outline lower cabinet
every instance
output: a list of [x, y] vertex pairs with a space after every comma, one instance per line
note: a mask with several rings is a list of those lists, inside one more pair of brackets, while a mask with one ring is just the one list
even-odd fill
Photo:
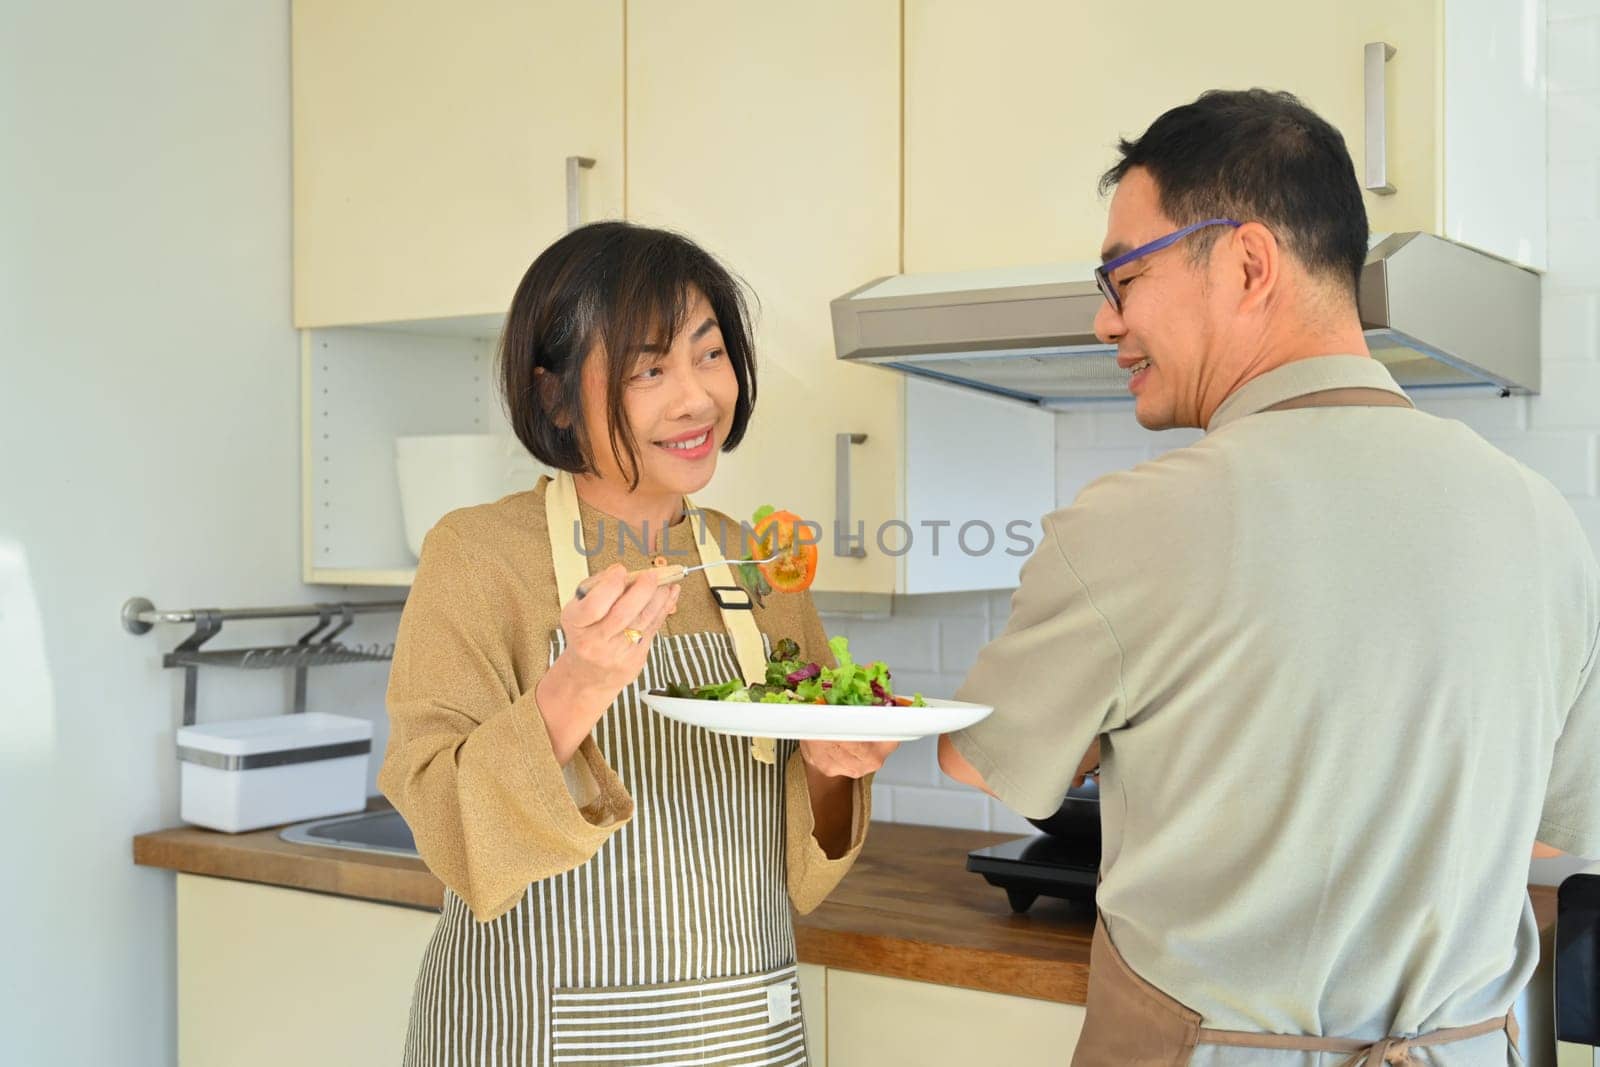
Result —
[[1085, 1019], [1085, 1009], [1080, 1006], [831, 969], [827, 973], [827, 1067], [880, 1067], [885, 1064], [912, 1063], [927, 1065], [1004, 1064], [1008, 1067], [1057, 1067], [1070, 1061]]
[[400, 1064], [412, 991], [425, 947], [438, 920], [428, 911], [235, 881], [181, 874], [177, 878], [177, 971], [178, 1049], [180, 1067], [282, 1067], [286, 1064]]
[[805, 1018], [805, 1027], [810, 1067], [825, 1067], [828, 1063], [827, 989], [828, 969], [814, 964], [799, 963], [797, 968], [803, 1009]]
[[[178, 1043], [180, 1067], [278, 1067], [291, 1063], [398, 1064], [401, 1060], [412, 991], [422, 954], [438, 920], [433, 912], [230, 880], [179, 874], [177, 880]], [[1082, 1007], [870, 975], [801, 963], [798, 968], [812, 1067], [879, 1067], [913, 1062], [928, 1067], [980, 1063], [1058, 1067], [1069, 1060], [1085, 1018]]]

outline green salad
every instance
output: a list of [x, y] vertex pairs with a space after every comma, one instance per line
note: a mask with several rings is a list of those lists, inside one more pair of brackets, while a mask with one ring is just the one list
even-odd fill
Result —
[[653, 694], [690, 699], [789, 704], [817, 704], [859, 706], [927, 706], [920, 693], [907, 697], [894, 695], [890, 685], [890, 672], [884, 662], [876, 661], [863, 665], [857, 664], [849, 651], [847, 638], [837, 635], [828, 642], [838, 666], [832, 668], [803, 660], [797, 643], [787, 637], [776, 644], [767, 663], [764, 682], [751, 685], [737, 678], [713, 685], [694, 687], [673, 683]]

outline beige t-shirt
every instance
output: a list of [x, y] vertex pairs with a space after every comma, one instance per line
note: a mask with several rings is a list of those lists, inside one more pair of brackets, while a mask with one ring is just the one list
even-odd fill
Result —
[[[1400, 406], [1264, 408], [1330, 388], [1400, 389], [1370, 357], [1330, 356], [1296, 362], [1256, 378], [1226, 400], [1201, 441], [1088, 486], [1071, 506], [1047, 516], [1041, 546], [1025, 566], [1006, 632], [984, 650], [958, 696], [995, 705], [994, 715], [953, 740], [1004, 802], [1034, 817], [1055, 810], [1091, 740], [1103, 736], [1101, 905], [1111, 937], [1137, 973], [1202, 1014], [1210, 1027], [1365, 1038], [1471, 1024], [1505, 1012], [1535, 967], [1538, 937], [1526, 893], [1527, 857], [1536, 838], [1585, 856], [1600, 856], [1600, 682], [1592, 671], [1600, 625], [1600, 567], [1572, 510], [1551, 485], [1456, 423]], [[1504, 1036], [1416, 1054], [1436, 1064], [1505, 1063]], [[1194, 1063], [1315, 1063], [1314, 1056], [1201, 1047]]]

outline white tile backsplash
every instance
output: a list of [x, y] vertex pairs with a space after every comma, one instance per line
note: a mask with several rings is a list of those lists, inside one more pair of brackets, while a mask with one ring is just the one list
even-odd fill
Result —
[[[1543, 278], [1543, 393], [1537, 399], [1418, 394], [1421, 409], [1463, 422], [1545, 476], [1564, 491], [1600, 551], [1600, 336], [1600, 0], [1550, 0], [1551, 86], [1548, 109], [1550, 172], [1549, 184], [1551, 269]], [[1009, 614], [1011, 591], [896, 598], [891, 619], [872, 623], [827, 619], [830, 630], [860, 637], [862, 653], [891, 662], [897, 689], [919, 689], [929, 696], [951, 696], [960, 685], [981, 643], [1000, 633]], [[875, 815], [880, 819], [1029, 833], [1032, 825], [994, 800], [945, 778], [937, 771], [934, 745], [929, 741], [903, 747], [891, 759], [874, 786]], [[1197, 439], [1199, 431], [1147, 432], [1136, 424], [1129, 404], [1082, 404], [1058, 415], [1056, 446], [1059, 503], [1067, 505], [1084, 485], [1103, 474], [1128, 467]]]
[[872, 804], [872, 820], [877, 821], [891, 822], [895, 821], [894, 796], [894, 787], [875, 780], [871, 790]]
[[1105, 475], [1133, 467], [1148, 458], [1147, 449], [1142, 447], [1097, 448], [1088, 449], [1070, 449], [1057, 453], [1057, 478], [1058, 500], [1069, 504], [1085, 487]]
[[991, 797], [988, 801], [990, 824], [990, 829], [997, 832], [1015, 833], [1021, 835], [1033, 834], [1039, 831], [1023, 817], [1005, 806], [998, 800]]
[[1544, 476], [1565, 495], [1576, 497], [1590, 496], [1594, 494], [1593, 433], [1573, 432], [1530, 432], [1514, 438], [1490, 436], [1491, 443]]
[[1548, 358], [1600, 361], [1600, 292], [1581, 290], [1562, 290], [1547, 286], [1543, 302], [1542, 329], [1542, 348]]
[[941, 668], [944, 672], [965, 675], [975, 663], [978, 652], [989, 639], [990, 626], [987, 620], [967, 617], [953, 617], [939, 621], [939, 653]]
[[[1600, 98], [1600, 94], [1592, 92], [1556, 92], [1552, 91], [1548, 101], [1549, 161], [1554, 163], [1594, 158], [1594, 144], [1600, 143]], [[1560, 218], [1565, 206], [1551, 204], [1552, 218]]]
[[1556, 206], [1552, 208], [1552, 220], [1561, 221], [1567, 219], [1593, 219], [1600, 216], [1600, 161], [1593, 159], [1573, 159], [1550, 164], [1550, 196]]
[[[963, 678], [963, 674], [952, 672], [913, 672], [892, 670], [892, 687], [895, 692], [905, 695], [919, 694], [926, 698], [936, 698], [947, 699], [952, 698]], [[930, 628], [935, 627], [937, 623], [930, 623]]]
[[1543, 361], [1541, 395], [1530, 399], [1529, 418], [1530, 428], [1537, 430], [1593, 429], [1600, 414], [1600, 360], [1577, 360], [1548, 358]]
[[902, 618], [881, 620], [858, 620], [829, 628], [831, 634], [843, 633], [849, 639], [851, 655], [859, 662], [880, 660], [888, 664], [893, 672], [894, 688], [900, 689], [904, 677], [910, 673], [925, 674], [939, 670], [937, 625], [917, 627], [904, 625]]
[[895, 787], [896, 822], [923, 824], [975, 830], [989, 830], [991, 825], [988, 796], [972, 788], [953, 784], [947, 787], [927, 788], [908, 786]]
[[1551, 92], [1568, 92], [1600, 89], [1600, 66], [1595, 61], [1600, 52], [1600, 16], [1590, 14], [1562, 20], [1548, 38], [1548, 86]]
[[1412, 399], [1419, 409], [1439, 417], [1463, 422], [1483, 436], [1516, 436], [1527, 429], [1529, 399], [1524, 397], [1500, 397], [1488, 391], [1465, 395], [1419, 391]]
[[893, 752], [875, 778], [875, 784], [891, 786], [940, 786], [942, 773], [937, 764], [937, 737], [927, 737], [904, 743]]
[[1596, 251], [1600, 246], [1600, 219], [1567, 219], [1551, 224], [1549, 247], [1550, 272], [1552, 276], [1560, 278], [1565, 285], [1590, 289], [1600, 288], [1600, 255]]

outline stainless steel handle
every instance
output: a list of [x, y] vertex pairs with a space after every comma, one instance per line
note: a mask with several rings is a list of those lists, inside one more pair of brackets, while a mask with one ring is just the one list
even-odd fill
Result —
[[864, 443], [867, 439], [866, 433], [837, 433], [836, 438], [836, 462], [835, 555], [850, 558], [865, 558], [867, 554], [863, 545], [854, 545], [844, 550], [840, 549], [841, 533], [848, 535], [851, 497], [850, 464], [850, 449], [852, 445]]
[[580, 207], [580, 170], [592, 168], [595, 164], [595, 159], [579, 156], [568, 156], [566, 160], [566, 186], [567, 228], [569, 232], [577, 228], [581, 224]]
[[1387, 171], [1386, 64], [1397, 52], [1392, 45], [1382, 41], [1367, 43], [1364, 50], [1365, 149], [1365, 188], [1380, 195], [1393, 195], [1397, 188], [1389, 182]]

